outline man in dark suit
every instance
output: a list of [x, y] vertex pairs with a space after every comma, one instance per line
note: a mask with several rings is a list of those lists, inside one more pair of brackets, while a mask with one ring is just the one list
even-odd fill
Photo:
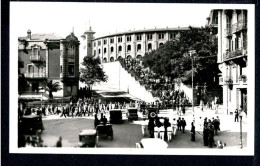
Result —
[[182, 128], [182, 132], [185, 133], [185, 130], [186, 122], [184, 118], [182, 118], [181, 123]]

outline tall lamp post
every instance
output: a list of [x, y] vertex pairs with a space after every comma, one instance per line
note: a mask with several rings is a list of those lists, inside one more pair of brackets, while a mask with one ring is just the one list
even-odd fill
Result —
[[189, 53], [191, 58], [192, 64], [192, 104], [193, 118], [193, 123], [195, 121], [194, 106], [194, 88], [193, 81], [194, 83], [193, 79], [194, 75], [193, 66], [193, 54], [197, 53], [196, 52], [196, 50], [190, 50]]

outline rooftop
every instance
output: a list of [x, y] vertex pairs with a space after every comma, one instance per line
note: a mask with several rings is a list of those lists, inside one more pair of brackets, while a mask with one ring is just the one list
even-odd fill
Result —
[[160, 28], [156, 29], [158, 28], [150, 29], [134, 30], [133, 31], [131, 30], [123, 32], [114, 33], [103, 36], [98, 37], [93, 40], [96, 40], [102, 38], [121, 35], [127, 34], [142, 33], [156, 32], [171, 31], [177, 31], [181, 30], [181, 31], [185, 30], [189, 30], [189, 27], [177, 27], [175, 28]]
[[[64, 38], [57, 35], [53, 33], [45, 34], [47, 33], [36, 33], [38, 34], [33, 34], [31, 35], [31, 39], [29, 40], [38, 40], [43, 41], [47, 39], [52, 40], [59, 40], [64, 39]], [[24, 40], [28, 39], [26, 35], [25, 37], [18, 37], [19, 40]]]

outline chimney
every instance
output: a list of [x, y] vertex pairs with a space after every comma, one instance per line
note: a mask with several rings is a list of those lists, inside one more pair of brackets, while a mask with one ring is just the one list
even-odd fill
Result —
[[30, 39], [31, 39], [31, 31], [32, 30], [28, 29], [27, 34], [27, 38]]

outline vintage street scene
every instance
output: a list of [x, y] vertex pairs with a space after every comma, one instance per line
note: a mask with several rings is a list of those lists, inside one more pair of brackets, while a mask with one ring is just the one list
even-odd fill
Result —
[[[85, 15], [79, 15], [73, 20], [69, 18], [62, 18], [63, 13], [52, 19], [38, 26], [46, 26], [46, 30], [33, 28], [34, 21], [19, 23], [28, 28], [21, 30], [16, 39], [18, 46], [18, 83], [17, 124], [17, 140], [16, 145], [19, 149], [46, 148], [50, 147], [55, 148], [119, 148], [150, 149], [155, 151], [167, 149], [207, 149], [213, 151], [221, 149], [233, 149], [239, 152], [248, 147], [248, 142], [255, 140], [248, 137], [249, 131], [248, 123], [253, 120], [248, 118], [255, 110], [248, 110], [248, 96], [249, 80], [248, 60], [254, 56], [253, 51], [248, 51], [249, 12], [248, 8], [215, 8], [204, 7], [206, 12], [201, 11], [201, 15], [195, 13], [201, 9], [196, 6], [188, 14], [184, 7], [175, 14], [171, 13], [176, 9], [173, 4], [167, 6], [157, 6], [161, 11], [165, 10], [166, 14], [160, 13], [154, 14], [153, 10], [155, 6], [147, 4], [145, 11], [146, 17], [128, 14], [118, 18], [112, 13], [105, 14], [112, 5], [103, 4], [104, 11], [102, 19], [90, 12], [92, 4], [82, 3], [86, 6], [91, 5]], [[49, 26], [54, 27], [63, 21], [72, 22], [64, 25], [62, 29], [54, 28], [49, 32]], [[116, 4], [112, 10], [118, 8], [128, 11], [126, 4]], [[128, 23], [126, 28], [120, 28], [121, 20]], [[84, 22], [76, 25], [76, 19], [84, 18]], [[143, 21], [145, 25], [136, 26], [135, 18], [138, 23]], [[130, 5], [129, 10], [139, 10], [136, 3], [136, 9]], [[77, 8], [72, 5], [76, 13]], [[98, 7], [102, 4], [94, 4]]]

